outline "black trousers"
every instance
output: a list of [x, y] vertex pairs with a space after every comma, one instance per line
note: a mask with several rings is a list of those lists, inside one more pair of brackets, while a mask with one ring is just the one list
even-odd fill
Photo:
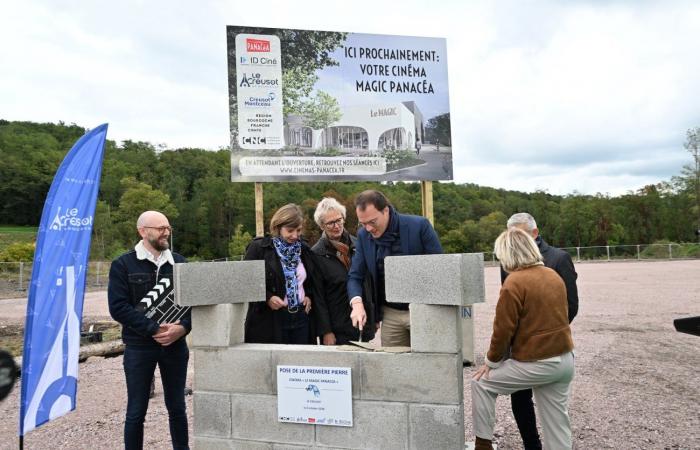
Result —
[[524, 450], [541, 450], [542, 447], [537, 428], [534, 404], [532, 399], [533, 393], [531, 389], [514, 392], [511, 396], [511, 403], [512, 411], [518, 427], [524, 446]]

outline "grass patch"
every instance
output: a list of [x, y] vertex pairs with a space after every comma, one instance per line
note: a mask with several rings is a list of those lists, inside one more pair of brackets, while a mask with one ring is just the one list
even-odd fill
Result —
[[0, 225], [0, 233], [15, 234], [22, 234], [29, 233], [36, 234], [38, 230], [38, 227], [25, 226], [5, 225]]
[[31, 243], [35, 241], [38, 229], [37, 227], [28, 227], [16, 226], [0, 225], [0, 252], [9, 246], [9, 245], [17, 243]]

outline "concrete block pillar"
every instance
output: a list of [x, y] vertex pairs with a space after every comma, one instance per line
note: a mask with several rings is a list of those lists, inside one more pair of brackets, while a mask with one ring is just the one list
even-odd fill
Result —
[[[473, 325], [471, 321], [472, 304], [485, 301], [485, 288], [483, 262], [483, 253], [474, 254], [450, 254], [386, 257], [385, 262], [385, 276], [386, 296], [388, 302], [411, 302], [411, 351], [416, 352], [435, 352], [456, 353], [462, 350], [464, 361], [470, 362], [474, 359], [473, 340]], [[464, 312], [468, 312], [468, 319], [463, 318]]]

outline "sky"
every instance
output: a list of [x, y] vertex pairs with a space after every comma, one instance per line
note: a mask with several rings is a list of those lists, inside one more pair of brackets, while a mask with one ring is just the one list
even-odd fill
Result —
[[447, 47], [455, 181], [527, 192], [542, 191], [563, 195], [574, 193], [621, 195], [676, 176], [692, 157], [683, 147], [686, 130], [700, 126], [700, 1], [499, 1], [355, 0], [351, 2], [299, 0], [238, 1], [124, 0], [120, 1], [0, 0], [0, 119], [74, 123], [89, 129], [108, 121], [110, 140], [142, 140], [170, 148], [193, 147], [217, 150], [229, 144], [226, 24], [447, 38]]

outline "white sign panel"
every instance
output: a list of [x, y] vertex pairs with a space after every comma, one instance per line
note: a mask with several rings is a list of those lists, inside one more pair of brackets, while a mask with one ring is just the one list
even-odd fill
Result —
[[320, 425], [342, 426], [353, 427], [352, 410], [351, 368], [341, 367], [281, 366], [277, 367], [278, 422], [304, 423]]
[[446, 39], [438, 38], [241, 26], [227, 26], [227, 43], [231, 161], [231, 180], [238, 182], [317, 181], [356, 181], [453, 180], [452, 148]]
[[280, 39], [274, 35], [240, 34], [236, 36], [236, 56], [238, 60], [236, 66], [238, 101], [238, 122], [239, 128], [238, 143], [241, 148], [258, 150], [265, 149], [276, 149], [283, 145], [283, 110], [282, 87], [281, 52]]

